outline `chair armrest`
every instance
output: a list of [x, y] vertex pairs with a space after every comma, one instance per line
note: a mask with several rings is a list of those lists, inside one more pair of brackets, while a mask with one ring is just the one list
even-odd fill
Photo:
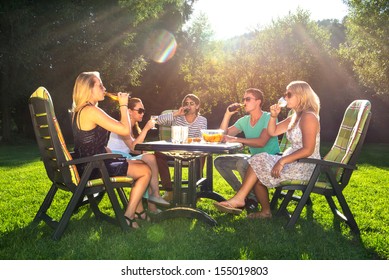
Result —
[[119, 158], [124, 156], [120, 154], [108, 153], [103, 153], [105, 154], [100, 154], [87, 157], [79, 158], [64, 162], [62, 164], [63, 168], [65, 166], [83, 163], [86, 163], [100, 161], [108, 159], [114, 159]]
[[355, 166], [350, 165], [337, 162], [320, 159], [310, 158], [301, 158], [303, 159], [299, 159], [298, 162], [307, 163], [311, 163], [320, 165], [325, 166], [349, 169], [354, 170], [358, 168]]

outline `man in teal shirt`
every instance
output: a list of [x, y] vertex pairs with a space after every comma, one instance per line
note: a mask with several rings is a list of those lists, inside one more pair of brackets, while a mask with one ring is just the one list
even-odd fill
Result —
[[[238, 179], [234, 172], [235, 171], [239, 172], [241, 179], [244, 178], [248, 165], [247, 159], [252, 155], [263, 152], [271, 154], [275, 154], [280, 152], [277, 137], [270, 137], [267, 132], [267, 127], [270, 117], [270, 113], [262, 110], [262, 105], [264, 102], [264, 94], [258, 89], [250, 88], [245, 91], [242, 102], [244, 105], [245, 112], [249, 115], [246, 115], [237, 120], [232, 126], [228, 126], [231, 118], [238, 110], [230, 112], [228, 109], [238, 104], [232, 104], [227, 108], [220, 126], [220, 128], [224, 130], [225, 134], [224, 140], [227, 142], [234, 142], [241, 143], [249, 148], [250, 154], [242, 154], [222, 155], [217, 157], [214, 162], [215, 167], [221, 175], [232, 187], [237, 192], [241, 185], [241, 180]], [[251, 192], [246, 200], [246, 204], [245, 208], [249, 211], [256, 210], [258, 203], [254, 194]], [[244, 133], [244, 138], [237, 137], [235, 136], [242, 132]]]

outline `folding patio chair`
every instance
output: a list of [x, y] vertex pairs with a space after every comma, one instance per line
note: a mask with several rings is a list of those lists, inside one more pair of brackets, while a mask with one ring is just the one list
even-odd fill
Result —
[[[55, 115], [54, 109], [50, 95], [44, 87], [40, 87], [29, 97], [29, 107], [35, 134], [42, 160], [44, 164], [48, 178], [51, 180], [52, 184], [33, 221], [34, 224], [38, 224], [42, 220], [54, 229], [53, 239], [57, 240], [60, 239], [73, 213], [81, 206], [88, 203], [97, 219], [102, 219], [115, 224], [119, 224], [124, 231], [128, 228], [124, 216], [124, 212], [123, 208], [126, 207], [128, 202], [123, 191], [123, 187], [131, 187], [133, 182], [132, 178], [123, 176], [117, 177], [109, 177], [104, 161], [106, 159], [118, 158], [120, 155], [107, 153], [78, 159], [73, 159], [67, 148], [58, 122]], [[48, 211], [51, 206], [56, 194], [59, 189], [71, 192], [72, 195], [62, 216], [58, 222], [48, 215]], [[106, 191], [113, 207], [115, 214], [115, 219], [108, 214], [101, 212], [98, 205]], [[89, 176], [94, 169], [99, 169], [102, 177], [98, 179], [89, 180]], [[81, 178], [75, 165], [80, 163], [88, 163]], [[118, 195], [123, 205], [119, 204]]]
[[[371, 116], [371, 103], [367, 100], [355, 100], [350, 104], [346, 110], [336, 139], [331, 149], [323, 159], [316, 159], [304, 158], [299, 161], [316, 165], [312, 175], [309, 181], [290, 180], [281, 182], [276, 188], [272, 201], [280, 198], [281, 191], [288, 191], [282, 202], [276, 214], [277, 217], [286, 213], [289, 218], [285, 228], [292, 228], [295, 224], [312, 193], [324, 195], [335, 217], [337, 217], [346, 222], [354, 233], [359, 234], [359, 228], [349, 207], [343, 194], [343, 190], [348, 184], [353, 171], [357, 169], [356, 162], [361, 151], [368, 128]], [[288, 212], [287, 208], [296, 189], [302, 191], [303, 193], [292, 214]], [[335, 205], [334, 197], [335, 197], [342, 211]]]

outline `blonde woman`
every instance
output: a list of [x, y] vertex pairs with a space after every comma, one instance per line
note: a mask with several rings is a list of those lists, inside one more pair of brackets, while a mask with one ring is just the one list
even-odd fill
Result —
[[248, 160], [250, 165], [247, 172], [240, 189], [231, 199], [219, 203], [215, 203], [216, 208], [223, 212], [238, 214], [243, 210], [239, 209], [245, 205], [244, 201], [249, 192], [253, 189], [256, 196], [261, 206], [261, 211], [249, 214], [248, 218], [256, 218], [263, 219], [272, 217], [269, 200], [268, 189], [277, 186], [281, 181], [293, 179], [302, 180], [308, 180], [313, 172], [314, 165], [306, 163], [300, 163], [296, 160], [303, 158], [320, 158], [320, 125], [319, 120], [320, 102], [318, 97], [309, 84], [303, 81], [293, 81], [286, 88], [285, 98], [287, 102], [287, 107], [293, 110], [294, 113], [283, 121], [276, 123], [276, 120], [281, 110], [278, 104], [272, 105], [270, 108], [271, 118], [267, 127], [269, 136], [275, 136], [286, 133], [288, 139], [291, 143], [291, 147], [284, 152], [282, 156], [265, 153], [260, 153], [253, 156]]
[[[76, 79], [73, 91], [73, 132], [75, 143], [75, 157], [82, 157], [109, 152], [105, 146], [107, 142], [109, 131], [122, 135], [127, 135], [131, 133], [131, 129], [129, 117], [127, 112], [128, 100], [128, 94], [124, 93], [118, 93], [118, 99], [121, 116], [120, 121], [113, 119], [98, 107], [98, 102], [104, 100], [106, 90], [101, 80], [99, 72], [83, 72]], [[125, 217], [130, 227], [135, 228], [140, 227], [135, 220], [135, 212], [143, 212], [143, 207], [141, 201], [143, 195], [150, 181], [151, 175], [150, 168], [142, 161], [128, 161], [124, 159], [110, 160], [105, 162], [110, 176], [129, 176], [133, 178], [135, 182], [130, 194], [129, 203], [125, 211]], [[84, 170], [84, 165], [76, 166], [81, 174]], [[93, 178], [99, 177], [99, 173], [96, 169], [92, 176]]]

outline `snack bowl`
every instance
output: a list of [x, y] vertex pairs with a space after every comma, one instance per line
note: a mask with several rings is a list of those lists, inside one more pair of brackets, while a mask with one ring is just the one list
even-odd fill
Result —
[[208, 143], [218, 143], [222, 142], [223, 137], [224, 133], [224, 130], [220, 129], [202, 129], [201, 132], [203, 140]]

